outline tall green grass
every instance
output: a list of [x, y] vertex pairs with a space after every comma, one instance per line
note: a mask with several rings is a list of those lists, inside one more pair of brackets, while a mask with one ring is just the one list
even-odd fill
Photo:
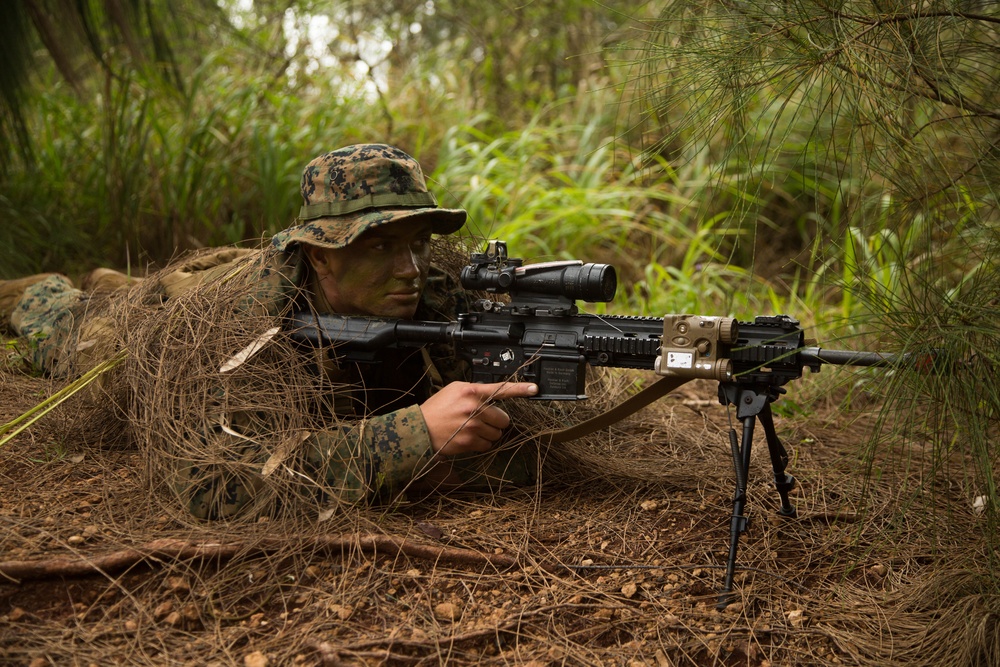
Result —
[[[612, 263], [620, 270], [618, 309], [651, 314], [685, 311], [741, 315], [792, 310], [812, 320], [826, 294], [806, 277], [813, 261], [780, 275], [766, 275], [753, 265], [754, 228], [736, 223], [745, 199], [737, 186], [747, 175], [734, 170], [730, 182], [720, 183], [708, 154], [681, 163], [639, 154], [615, 136], [619, 99], [614, 89], [601, 87], [540, 109], [525, 127], [506, 128], [502, 119], [481, 114], [466, 122], [393, 124], [399, 140], [383, 136], [371, 121], [383, 113], [378, 103], [367, 98], [363, 88], [330, 90], [312, 82], [278, 91], [269, 77], [240, 75], [209, 58], [191, 81], [185, 96], [167, 95], [138, 78], [108, 78], [94, 105], [82, 105], [56, 79], [35, 101], [33, 126], [39, 151], [36, 163], [9, 173], [0, 201], [2, 270], [6, 277], [41, 270], [83, 271], [98, 264], [134, 270], [162, 264], [186, 248], [256, 242], [292, 222], [299, 206], [298, 181], [302, 166], [316, 154], [354, 141], [391, 141], [414, 153], [428, 169], [428, 180], [445, 205], [466, 207], [470, 215], [469, 234], [477, 239], [505, 238], [514, 253], [532, 261], [566, 257]], [[413, 109], [439, 109], [443, 102], [417, 89], [395, 100], [391, 113], [402, 117]], [[771, 189], [755, 196], [779, 202], [794, 197], [774, 186], [780, 179], [770, 172]], [[460, 113], [438, 119], [457, 121]]]
[[[739, 173], [719, 182], [717, 166], [706, 161], [692, 161], [675, 166], [660, 156], [646, 161], [608, 133], [609, 123], [597, 112], [582, 120], [540, 116], [529, 127], [494, 135], [473, 124], [453, 128], [445, 137], [440, 155], [441, 169], [433, 176], [452, 204], [470, 211], [469, 234], [477, 239], [500, 238], [507, 241], [511, 252], [530, 261], [571, 258], [615, 264], [621, 274], [617, 308], [647, 314], [698, 312], [746, 316], [794, 311], [810, 324], [832, 307], [828, 299], [835, 289], [827, 272], [834, 260], [819, 251], [828, 249], [812, 240], [802, 264], [772, 258], [784, 265], [779, 272], [767, 272], [775, 266], [754, 266], [755, 227], [738, 222], [744, 202], [735, 186]], [[781, 199], [772, 189], [760, 196]], [[771, 179], [777, 179], [777, 168], [772, 168]]]
[[[354, 141], [389, 141], [415, 154], [427, 168], [430, 184], [445, 205], [465, 207], [470, 215], [469, 234], [476, 239], [505, 238], [514, 253], [530, 261], [569, 257], [615, 264], [621, 283], [615, 309], [638, 313], [707, 312], [740, 316], [786, 312], [823, 331], [872, 313], [873, 300], [856, 296], [857, 285], [881, 284], [883, 296], [900, 288], [897, 265], [880, 260], [884, 243], [896, 238], [905, 246], [907, 232], [883, 220], [881, 231], [871, 231], [881, 212], [872, 203], [875, 189], [824, 144], [808, 113], [755, 95], [743, 100], [745, 111], [759, 110], [756, 123], [710, 125], [700, 130], [708, 143], [642, 153], [619, 136], [622, 88], [592, 85], [563, 100], [540, 107], [525, 125], [453, 104], [452, 91], [415, 81], [404, 84], [389, 101], [373, 99], [363, 86], [299, 76], [298, 81], [240, 69], [225, 50], [205, 57], [181, 94], [164, 90], [137, 75], [107, 78], [91, 104], [84, 104], [54, 78], [33, 102], [31, 124], [39, 150], [36, 162], [10, 171], [0, 195], [0, 269], [6, 277], [41, 270], [83, 271], [97, 264], [136, 269], [161, 264], [188, 248], [257, 241], [291, 223], [299, 206], [298, 181], [302, 165], [319, 153]], [[740, 133], [747, 150], [724, 151], [717, 142]]]
[[[293, 85], [287, 80], [245, 72], [208, 58], [189, 83], [184, 95], [169, 91], [137, 75], [109, 77], [88, 104], [54, 77], [31, 102], [29, 124], [37, 150], [31, 160], [15, 156], [0, 189], [0, 278], [47, 270], [78, 272], [100, 265], [117, 267], [159, 265], [187, 249], [256, 241], [292, 223], [300, 205], [298, 183], [303, 166], [315, 156], [350, 143], [383, 141], [399, 145], [420, 157], [430, 154], [433, 132], [417, 125], [395, 126], [392, 136], [361, 85], [315, 81]], [[410, 101], [426, 107], [434, 102], [417, 93], [399, 100], [401, 115]]]

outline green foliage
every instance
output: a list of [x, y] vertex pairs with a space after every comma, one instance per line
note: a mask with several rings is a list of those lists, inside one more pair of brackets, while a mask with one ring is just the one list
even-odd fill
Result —
[[[302, 165], [318, 153], [356, 141], [383, 141], [404, 147], [433, 172], [442, 138], [467, 119], [484, 98], [467, 88], [468, 61], [449, 56], [455, 48], [473, 55], [488, 44], [494, 64], [520, 74], [499, 79], [508, 92], [492, 97], [490, 104], [509, 106], [511, 94], [536, 100], [524, 110], [553, 98], [554, 89], [538, 85], [528, 71], [551, 62], [553, 43], [528, 40], [515, 49], [505, 37], [511, 23], [533, 25], [566, 35], [559, 50], [577, 39], [582, 55], [601, 35], [597, 28], [621, 19], [617, 13], [579, 2], [581, 24], [564, 24], [555, 10], [496, 8], [485, 19], [476, 47], [455, 17], [469, 9], [460, 3], [423, 5], [332, 7], [328, 11], [332, 49], [318, 53], [323, 44], [300, 39], [324, 15], [309, 3], [280, 6], [258, 1], [251, 6], [224, 6], [224, 14], [195, 11], [185, 14], [141, 14], [155, 52], [114, 47], [140, 31], [99, 2], [87, 7], [84, 22], [96, 31], [92, 55], [100, 58], [100, 67], [86, 68], [84, 55], [76, 54], [77, 72], [71, 78], [59, 63], [78, 34], [73, 20], [67, 27], [67, 49], [53, 51], [48, 68], [33, 60], [39, 80], [33, 95], [19, 97], [34, 152], [10, 155], [0, 187], [0, 275], [11, 276], [42, 270], [83, 271], [97, 261], [119, 267], [160, 264], [188, 248], [256, 240], [290, 224], [298, 210], [297, 182]], [[559, 94], [573, 91], [575, 83], [557, 66]], [[488, 131], [505, 132], [506, 119], [494, 116]], [[483, 88], [482, 67], [476, 66], [470, 88]], [[388, 43], [390, 56], [380, 63], [372, 60]], [[589, 69], [601, 60], [599, 49], [586, 59]], [[414, 21], [422, 21], [427, 31], [413, 31]], [[584, 59], [564, 71], [579, 73]]]
[[[622, 37], [641, 4], [620, 0], [596, 3], [591, 0], [563, 0], [559, 2], [512, 2], [508, 0], [486, 3], [475, 0], [436, 0], [432, 2], [412, 2], [408, 0], [355, 0], [347, 8], [335, 5], [325, 11], [338, 30], [334, 54], [343, 61], [357, 59], [363, 64], [370, 83], [395, 91], [413, 81], [446, 82], [453, 94], [458, 93], [471, 108], [525, 124], [546, 105], [571, 95], [581, 83], [603, 79], [603, 44]], [[393, 48], [381, 59], [370, 44], [375, 40], [390, 42]], [[320, 5], [305, 5], [302, 14], [324, 15]], [[385, 84], [377, 83], [382, 74]]]
[[219, 53], [219, 60], [209, 59], [188, 84], [188, 97], [168, 94], [135, 74], [126, 78], [108, 77], [95, 105], [78, 105], [73, 92], [57, 80], [32, 100], [35, 112], [30, 127], [38, 151], [5, 176], [0, 204], [0, 265], [8, 276], [48, 269], [67, 271], [91, 269], [96, 257], [103, 263], [120, 267], [165, 261], [183, 249], [256, 240], [288, 225], [298, 211], [298, 176], [309, 157], [357, 139], [370, 108], [356, 102], [348, 89], [311, 91], [304, 87], [273, 94], [268, 76], [233, 72], [221, 61], [227, 54]]
[[[851, 226], [867, 237], [876, 229], [889, 228], [903, 233], [916, 216], [950, 208], [951, 214], [935, 216], [939, 224], [963, 223], [970, 212], [997, 206], [996, 183], [1000, 181], [1000, 157], [995, 148], [1000, 131], [999, 70], [994, 26], [998, 17], [995, 6], [978, 15], [956, 11], [951, 2], [926, 2], [918, 11], [909, 3], [854, 2], [832, 6], [822, 2], [773, 3], [767, 2], [714, 3], [675, 1], [664, 6], [660, 21], [651, 24], [643, 58], [629, 62], [642, 92], [634, 109], [650, 128], [648, 146], [676, 162], [689, 162], [708, 152], [718, 178], [735, 189], [739, 203], [732, 223], [796, 230], [803, 245], [817, 234], [840, 243]], [[800, 209], [818, 217], [786, 216]], [[881, 205], [885, 195], [892, 200], [891, 208]]]
[[[884, 340], [923, 361], [923, 373], [892, 373], [884, 382], [880, 392], [887, 398], [882, 411], [883, 430], [875, 436], [884, 436], [889, 428], [930, 455], [919, 458], [922, 484], [915, 491], [932, 499], [939, 491], [938, 482], [943, 479], [959, 483], [968, 490], [970, 506], [973, 497], [985, 497], [986, 536], [993, 541], [997, 539], [998, 511], [996, 427], [1000, 419], [1000, 392], [996, 381], [1000, 358], [1000, 334], [996, 326], [1000, 312], [1000, 279], [995, 260], [1000, 240], [995, 234], [980, 239], [985, 245], [969, 249], [961, 255], [966, 267], [958, 282], [951, 273], [929, 263], [895, 271], [906, 281], [888, 301], [881, 285], [861, 293], [865, 304], [875, 314], [869, 327]], [[866, 452], [869, 463], [886, 456], [880, 437], [873, 437]], [[899, 465], [916, 466], [906, 454], [894, 459]], [[900, 425], [899, 414], [909, 416]]]
[[[179, 60], [178, 53], [198, 46], [201, 36], [191, 29], [198, 21], [224, 21], [224, 17], [214, 0], [192, 0], [182, 3], [153, 3], [141, 0], [98, 0], [72, 3], [53, 0], [21, 0], [0, 5], [0, 61], [0, 149], [19, 152], [20, 156], [30, 161], [36, 146], [28, 127], [31, 112], [23, 106], [30, 90], [32, 73], [54, 67], [82, 104], [94, 93], [94, 78], [88, 75], [98, 68], [111, 75], [124, 75], [131, 72], [141, 73], [143, 77], [182, 94], [186, 83], [185, 63]], [[121, 62], [127, 63], [123, 69], [115, 71]], [[9, 165], [1, 162], [0, 173]]]
[[[717, 196], [722, 187], [715, 181], [709, 165], [688, 164], [678, 171], [663, 159], [643, 166], [639, 159], [607, 133], [612, 119], [584, 104], [584, 112], [566, 120], [552, 112], [535, 117], [527, 127], [495, 136], [479, 128], [491, 119], [452, 129], [444, 142], [440, 158], [442, 167], [433, 177], [453, 202], [470, 212], [469, 232], [477, 239], [503, 238], [514, 252], [529, 261], [574, 258], [612, 263], [620, 270], [619, 307], [630, 312], [650, 313], [719, 311], [733, 314], [776, 313], [798, 308], [807, 320], [821, 293], [816, 281], [822, 280], [822, 271], [805, 278], [800, 270], [789, 286], [735, 264], [731, 259], [740, 244], [748, 244], [747, 229], [729, 224], [734, 212], [722, 206], [737, 203], [733, 197]], [[713, 200], [714, 214], [706, 217], [705, 200]], [[814, 301], [805, 307], [799, 294]]]
[[[997, 314], [1000, 157], [1000, 45], [996, 31], [1000, 10], [995, 3], [911, 2], [713, 2], [680, 0], [664, 5], [659, 21], [651, 22], [642, 56], [625, 60], [639, 85], [633, 121], [645, 129], [644, 146], [675, 164], [689, 164], [708, 156], [714, 182], [731, 189], [729, 224], [735, 228], [754, 227], [753, 236], [800, 258], [800, 266], [786, 292], [820, 308], [824, 328], [886, 348], [921, 353], [936, 349], [940, 373], [888, 372], [878, 394], [885, 399], [883, 423], [897, 431], [874, 435], [865, 456], [873, 476], [901, 435], [927, 456], [914, 494], [925, 494], [932, 504], [943, 483], [961, 482], [964, 494], [987, 496], [990, 545], [998, 543], [996, 478], [998, 407]], [[766, 250], [754, 243], [753, 262], [766, 261]], [[732, 257], [746, 260], [738, 248]]]

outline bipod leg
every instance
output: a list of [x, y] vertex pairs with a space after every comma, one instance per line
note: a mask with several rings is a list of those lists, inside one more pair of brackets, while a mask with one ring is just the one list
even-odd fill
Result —
[[717, 606], [720, 611], [732, 602], [731, 595], [740, 536], [747, 530], [748, 519], [744, 513], [747, 497], [747, 478], [751, 454], [754, 428], [756, 417], [751, 415], [742, 418], [743, 429], [742, 442], [738, 444], [735, 430], [731, 429], [729, 434], [736, 479], [736, 490], [734, 495], [730, 531], [730, 545], [724, 583]]
[[779, 495], [781, 506], [778, 512], [780, 516], [793, 518], [797, 516], [796, 508], [789, 502], [789, 493], [796, 485], [795, 478], [785, 472], [788, 461], [788, 454], [777, 435], [770, 405], [768, 402], [758, 415], [765, 434], [774, 473], [775, 486]]

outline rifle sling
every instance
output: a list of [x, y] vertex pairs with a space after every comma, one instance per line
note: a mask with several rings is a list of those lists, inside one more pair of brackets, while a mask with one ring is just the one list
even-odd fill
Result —
[[611, 409], [599, 415], [569, 427], [544, 431], [535, 437], [543, 444], [550, 444], [563, 442], [581, 437], [605, 428], [621, 420], [669, 393], [689, 381], [685, 378], [663, 377]]

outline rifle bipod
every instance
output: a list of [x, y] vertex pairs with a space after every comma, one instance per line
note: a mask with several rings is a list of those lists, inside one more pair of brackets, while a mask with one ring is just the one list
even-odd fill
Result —
[[748, 519], [744, 514], [747, 489], [747, 481], [755, 423], [758, 419], [763, 427], [774, 473], [775, 485], [780, 498], [781, 506], [778, 512], [782, 517], [797, 517], [796, 509], [790, 504], [788, 495], [795, 485], [794, 477], [785, 473], [789, 457], [776, 433], [771, 408], [771, 404], [785, 389], [765, 383], [742, 384], [735, 382], [722, 382], [719, 386], [719, 400], [724, 405], [735, 405], [738, 420], [742, 423], [742, 442], [738, 443], [735, 429], [730, 429], [729, 436], [736, 478], [736, 489], [733, 500], [729, 554], [723, 588], [720, 594], [717, 607], [721, 610], [732, 602], [732, 587], [736, 563], [736, 557], [740, 536], [747, 529]]

